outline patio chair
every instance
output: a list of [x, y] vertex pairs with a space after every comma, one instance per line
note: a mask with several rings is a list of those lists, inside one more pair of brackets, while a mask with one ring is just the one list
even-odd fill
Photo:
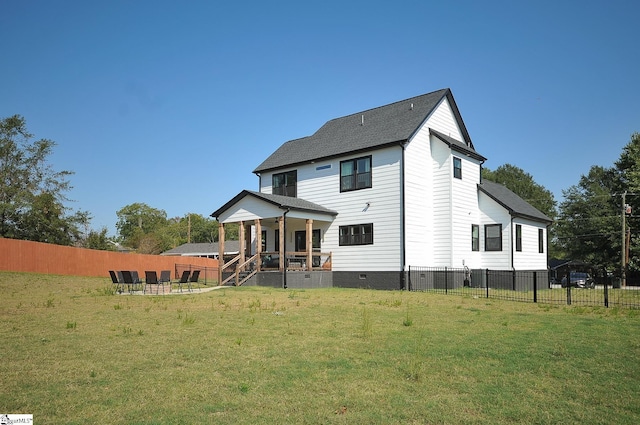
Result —
[[143, 283], [139, 276], [138, 272], [136, 271], [131, 271], [132, 278], [134, 286], [134, 290], [135, 288], [135, 287], [139, 286], [141, 287]]
[[200, 270], [194, 270], [189, 280], [190, 284], [193, 283], [198, 283], [199, 276], [200, 274]]
[[157, 276], [157, 275], [156, 271], [145, 271], [145, 285], [143, 293], [146, 293], [147, 285], [156, 285], [157, 291], [155, 292], [159, 293], [159, 285], [162, 285], [163, 289], [163, 294], [164, 292], [164, 283], [160, 282]]
[[190, 292], [191, 290], [191, 282], [189, 281], [190, 273], [189, 269], [182, 272], [182, 274], [180, 280], [178, 281], [180, 292], [182, 292], [182, 288], [183, 284], [187, 284]]
[[160, 277], [158, 281], [161, 285], [167, 284], [171, 285], [171, 271], [169, 270], [162, 270], [160, 274]]
[[113, 284], [116, 288], [116, 292], [122, 293], [124, 289], [124, 287], [122, 279], [119, 279], [118, 276], [115, 271], [109, 269], [109, 273]]
[[127, 285], [129, 292], [132, 292], [132, 287], [135, 285], [132, 273], [131, 271], [121, 271], [123, 279], [123, 285]]

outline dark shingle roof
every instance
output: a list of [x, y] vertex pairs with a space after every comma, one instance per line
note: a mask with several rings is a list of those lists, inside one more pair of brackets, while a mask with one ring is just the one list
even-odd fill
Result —
[[223, 206], [211, 214], [212, 217], [217, 217], [230, 207], [235, 204], [243, 198], [247, 196], [252, 196], [274, 205], [282, 209], [289, 209], [313, 212], [336, 216], [335, 215], [339, 214], [335, 211], [309, 201], [303, 199], [279, 195], [267, 194], [248, 190], [244, 190], [237, 195]]
[[464, 139], [468, 141], [470, 150], [475, 152], [450, 90], [444, 89], [437, 91], [328, 121], [311, 136], [289, 141], [280, 146], [277, 150], [255, 169], [254, 174], [269, 170], [337, 156], [405, 142], [414, 134], [443, 98], [447, 97], [463, 133]]
[[548, 223], [551, 223], [553, 220], [534, 207], [526, 201], [503, 185], [491, 181], [485, 180], [477, 186], [479, 189], [497, 202], [509, 211], [512, 216], [517, 216], [531, 219], [537, 221]]
[[469, 147], [464, 143], [444, 134], [433, 129], [429, 128], [430, 133], [438, 138], [447, 144], [451, 149], [471, 157], [482, 161], [486, 161], [486, 158], [479, 154], [473, 149]]

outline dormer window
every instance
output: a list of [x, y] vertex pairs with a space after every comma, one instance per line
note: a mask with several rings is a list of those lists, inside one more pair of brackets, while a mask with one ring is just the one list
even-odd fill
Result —
[[283, 173], [273, 174], [272, 179], [272, 194], [293, 197], [297, 196], [296, 190], [297, 178], [297, 170], [285, 172]]

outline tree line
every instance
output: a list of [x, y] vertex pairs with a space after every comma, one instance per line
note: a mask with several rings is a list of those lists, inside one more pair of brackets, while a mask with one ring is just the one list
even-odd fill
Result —
[[[25, 119], [20, 115], [0, 119], [0, 237], [21, 239], [107, 250], [125, 247], [141, 253], [157, 254], [187, 242], [214, 242], [218, 240], [218, 224], [214, 219], [191, 212], [182, 217], [168, 218], [165, 211], [142, 203], [127, 205], [117, 211], [116, 236], [110, 236], [106, 228], [95, 230], [90, 227], [91, 215], [86, 211], [74, 211], [66, 205], [69, 200], [66, 195], [72, 187], [69, 181], [73, 171], [55, 171], [48, 161], [56, 143], [47, 139], [32, 140], [34, 136], [28, 132]], [[595, 165], [573, 185], [563, 191], [563, 199], [559, 204], [551, 192], [537, 183], [532, 176], [514, 165], [506, 164], [492, 170], [483, 167], [481, 178], [503, 184], [552, 219], [553, 223], [549, 229], [549, 247], [550, 257], [582, 260], [604, 271], [620, 271], [622, 252], [628, 258], [628, 270], [640, 271], [640, 239], [636, 236], [640, 228], [640, 214], [636, 213], [640, 205], [640, 133], [634, 133], [612, 167]], [[226, 239], [237, 239], [237, 225], [225, 227]], [[621, 231], [623, 218], [626, 226], [626, 236]]]

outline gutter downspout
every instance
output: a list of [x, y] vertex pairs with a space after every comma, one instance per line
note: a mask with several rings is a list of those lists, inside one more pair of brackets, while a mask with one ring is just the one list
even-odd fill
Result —
[[283, 273], [283, 289], [287, 289], [287, 271], [286, 248], [286, 234], [287, 236], [286, 227], [286, 216], [289, 211], [290, 213], [290, 208], [287, 208], [285, 212], [284, 212], [282, 216], [283, 218], [283, 231], [284, 235], [283, 240], [283, 245], [282, 249], [284, 257], [284, 261], [283, 262], [284, 266]]
[[406, 142], [401, 145], [402, 153], [400, 167], [401, 184], [400, 197], [401, 217], [400, 215], [401, 224], [401, 264], [400, 287], [401, 290], [409, 289], [406, 284], [406, 232], [405, 225], [406, 221], [405, 212], [405, 158]]

